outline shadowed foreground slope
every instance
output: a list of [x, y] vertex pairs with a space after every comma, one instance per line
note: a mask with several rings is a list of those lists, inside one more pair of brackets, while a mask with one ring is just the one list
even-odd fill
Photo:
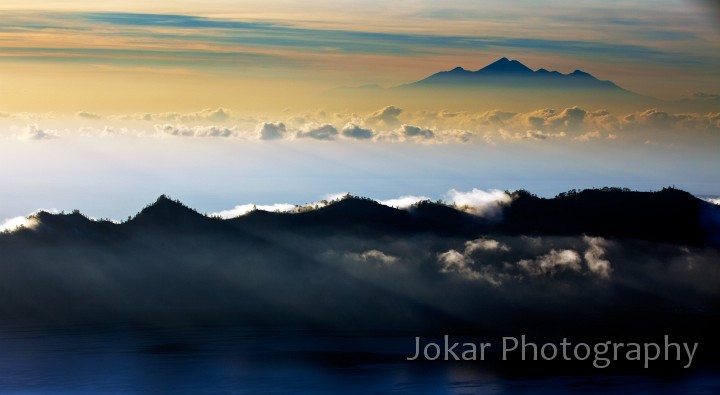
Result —
[[79, 214], [37, 214], [34, 227], [0, 235], [0, 314], [5, 322], [40, 323], [50, 325], [147, 325], [167, 327], [201, 324], [296, 325], [323, 328], [346, 328], [386, 331], [400, 329], [423, 331], [537, 332], [582, 329], [588, 334], [674, 332], [702, 335], [718, 328], [720, 265], [718, 243], [720, 208], [674, 188], [652, 193], [609, 189], [567, 193], [552, 199], [541, 199], [519, 191], [497, 217], [482, 218], [441, 204], [424, 202], [405, 210], [387, 207], [367, 199], [347, 198], [318, 209], [292, 213], [253, 212], [231, 220], [212, 219], [164, 196], [125, 223], [92, 221]]

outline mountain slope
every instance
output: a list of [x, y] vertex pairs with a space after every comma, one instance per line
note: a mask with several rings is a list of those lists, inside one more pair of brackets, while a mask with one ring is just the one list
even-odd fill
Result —
[[469, 71], [460, 67], [447, 71], [439, 72], [419, 81], [402, 86], [402, 88], [439, 87], [474, 89], [480, 87], [499, 87], [521, 89], [597, 89], [631, 93], [609, 81], [602, 81], [587, 73], [580, 70], [576, 70], [568, 74], [563, 74], [556, 71], [549, 71], [545, 69], [534, 71], [517, 60], [510, 60], [504, 57], [476, 71]]
[[695, 245], [713, 245], [720, 246], [720, 207], [708, 203], [697, 198], [686, 192], [674, 189], [665, 189], [659, 192], [633, 192], [614, 189], [605, 190], [587, 190], [576, 193], [563, 194], [555, 199], [542, 199], [528, 195], [518, 196], [509, 207], [505, 209], [502, 223], [497, 226], [505, 232], [519, 234], [584, 234], [617, 238], [632, 238], [671, 243]]
[[[158, 232], [190, 236], [211, 235], [229, 239], [238, 238], [267, 239], [278, 233], [314, 234], [320, 236], [344, 234], [364, 235], [374, 237], [420, 234], [450, 235], [476, 237], [486, 234], [533, 235], [586, 235], [613, 238], [628, 238], [683, 245], [706, 246], [720, 246], [720, 207], [699, 199], [686, 192], [670, 188], [659, 192], [638, 192], [609, 188], [572, 192], [549, 199], [538, 198], [526, 192], [515, 192], [513, 202], [504, 207], [501, 218], [486, 218], [475, 216], [446, 205], [424, 202], [407, 209], [396, 209], [382, 205], [370, 199], [349, 197], [320, 208], [296, 213], [274, 213], [255, 211], [236, 218], [225, 220], [204, 216], [178, 202], [162, 196], [129, 221], [121, 224], [89, 220], [78, 213], [56, 215], [45, 213], [38, 214], [39, 225], [33, 230], [27, 229], [15, 233], [65, 238], [70, 235], [91, 240], [109, 240], [121, 234], [129, 235]], [[0, 237], [12, 237], [14, 233], [8, 233]]]
[[[164, 196], [127, 222], [119, 224], [91, 220], [81, 215], [38, 213], [33, 227], [0, 234], [0, 318], [5, 322], [47, 325], [96, 325], [100, 327], [178, 327], [237, 324], [253, 326], [390, 330], [401, 329], [441, 333], [449, 329], [510, 333], [566, 330], [607, 336], [609, 330], [632, 328], [643, 335], [677, 330], [717, 332], [720, 238], [720, 208], [681, 191], [639, 192], [607, 188], [566, 193], [548, 200], [520, 191], [495, 220], [474, 216], [447, 205], [424, 202], [402, 211], [366, 199], [353, 197], [299, 213], [273, 213], [257, 211], [227, 221], [208, 217]], [[597, 240], [584, 235], [605, 237]]]
[[475, 71], [459, 67], [435, 73], [421, 80], [386, 89], [377, 87], [341, 88], [325, 92], [320, 99], [326, 102], [330, 100], [335, 106], [350, 106], [363, 109], [371, 103], [376, 106], [378, 102], [388, 103], [405, 108], [450, 108], [469, 111], [486, 111], [492, 109], [503, 109], [515, 111], [532, 111], [541, 108], [563, 109], [577, 106], [587, 109], [606, 109], [612, 112], [623, 113], [642, 111], [653, 108], [673, 109], [691, 107], [646, 96], [627, 90], [611, 81], [600, 79], [580, 69], [566, 74], [541, 68], [534, 71], [519, 61], [503, 58]]

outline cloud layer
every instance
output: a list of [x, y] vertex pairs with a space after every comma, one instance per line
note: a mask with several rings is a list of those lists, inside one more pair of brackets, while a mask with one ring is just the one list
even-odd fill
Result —
[[[589, 111], [578, 106], [561, 110], [543, 109], [527, 112], [496, 110], [481, 112], [420, 111], [408, 112], [394, 106], [388, 106], [367, 114], [318, 112], [293, 114], [282, 117], [262, 116], [245, 116], [224, 108], [209, 109], [188, 113], [144, 113], [108, 116], [84, 111], [76, 112], [75, 121], [87, 124], [77, 128], [82, 135], [102, 135], [136, 134], [149, 136], [215, 138], [227, 138], [264, 141], [302, 139], [307, 140], [332, 141], [341, 139], [386, 142], [405, 142], [427, 144], [445, 144], [470, 143], [495, 145], [513, 143], [609, 144], [620, 141], [627, 143], [673, 145], [699, 141], [716, 142], [720, 140], [720, 113], [692, 114], [671, 113], [654, 109], [622, 115], [613, 114], [606, 110]], [[60, 138], [61, 120], [46, 114], [6, 114], [6, 120], [33, 119], [34, 123], [23, 126], [13, 126], [8, 129], [22, 139], [33, 140]]]

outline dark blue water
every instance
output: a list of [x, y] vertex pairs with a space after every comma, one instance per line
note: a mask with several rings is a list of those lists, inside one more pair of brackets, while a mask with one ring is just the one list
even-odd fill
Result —
[[273, 331], [238, 328], [172, 330], [81, 331], [74, 329], [55, 330], [13, 327], [0, 330], [0, 394], [15, 394], [311, 394], [562, 394], [573, 393], [658, 394], [720, 394], [720, 372], [700, 368], [684, 375], [670, 378], [661, 375], [579, 374], [568, 375], [561, 371], [542, 374], [505, 374], [495, 369], [497, 361], [486, 361], [468, 364], [406, 362], [405, 358], [415, 349], [412, 337], [386, 336], [322, 335], [307, 331], [291, 330]]

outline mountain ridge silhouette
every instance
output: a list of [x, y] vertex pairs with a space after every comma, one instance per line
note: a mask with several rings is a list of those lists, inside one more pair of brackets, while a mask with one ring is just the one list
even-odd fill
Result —
[[438, 72], [418, 81], [400, 86], [399, 88], [441, 87], [445, 86], [457, 88], [472, 89], [480, 87], [530, 88], [557, 89], [588, 89], [593, 90], [597, 89], [637, 95], [617, 85], [611, 81], [598, 79], [589, 73], [577, 69], [570, 73], [564, 74], [557, 71], [551, 71], [541, 68], [535, 71], [517, 60], [511, 60], [506, 57], [502, 58], [486, 66], [475, 71], [470, 71], [458, 66], [451, 70]]
[[615, 188], [565, 192], [553, 198], [541, 198], [523, 190], [511, 192], [511, 203], [493, 208], [494, 216], [478, 216], [440, 202], [423, 201], [405, 209], [391, 208], [370, 199], [350, 196], [317, 208], [303, 207], [290, 214], [256, 210], [228, 220], [204, 215], [164, 195], [123, 223], [93, 220], [79, 213], [36, 213], [30, 227], [0, 234], [0, 320], [23, 325], [176, 328], [234, 324], [273, 328], [289, 326], [389, 333], [397, 328], [422, 333], [475, 330], [494, 334], [521, 333], [557, 334], [558, 329], [605, 338], [610, 334], [703, 334], [707, 340], [716, 332], [720, 305], [717, 288], [720, 251], [720, 207], [670, 187], [658, 192], [637, 192]]
[[656, 192], [643, 192], [624, 190], [617, 188], [604, 188], [562, 193], [553, 198], [541, 198], [522, 190], [512, 193], [512, 202], [501, 207], [501, 214], [496, 217], [485, 217], [471, 214], [453, 206], [425, 201], [404, 209], [389, 207], [371, 199], [349, 196], [317, 208], [304, 209], [299, 212], [270, 212], [255, 210], [244, 215], [228, 219], [207, 216], [163, 195], [127, 221], [119, 224], [106, 221], [92, 221], [78, 212], [70, 214], [53, 214], [42, 212], [35, 215], [39, 223], [35, 230], [24, 228], [23, 232], [39, 232], [43, 234], [84, 234], [103, 239], [115, 237], [120, 233], [131, 234], [148, 230], [180, 233], [207, 232], [231, 236], [277, 232], [306, 232], [321, 235], [352, 233], [381, 236], [386, 235], [424, 233], [476, 236], [485, 234], [562, 235], [581, 235], [648, 240], [658, 242], [699, 246], [720, 246], [720, 207], [680, 190], [669, 188]]
[[600, 79], [585, 71], [577, 69], [566, 74], [544, 68], [534, 70], [519, 61], [503, 57], [479, 69], [471, 70], [458, 66], [454, 68], [434, 73], [422, 79], [384, 88], [375, 85], [329, 89], [321, 94], [322, 100], [332, 99], [333, 103], [370, 109], [367, 103], [385, 102], [404, 107], [424, 109], [428, 107], [454, 108], [470, 111], [501, 109], [516, 111], [532, 111], [541, 108], [567, 108], [574, 107], [607, 109], [613, 112], [625, 113], [645, 110], [649, 108], [682, 109], [689, 112], [695, 109], [715, 108], [715, 103], [711, 100], [676, 102], [656, 98], [632, 91], [609, 80]]

